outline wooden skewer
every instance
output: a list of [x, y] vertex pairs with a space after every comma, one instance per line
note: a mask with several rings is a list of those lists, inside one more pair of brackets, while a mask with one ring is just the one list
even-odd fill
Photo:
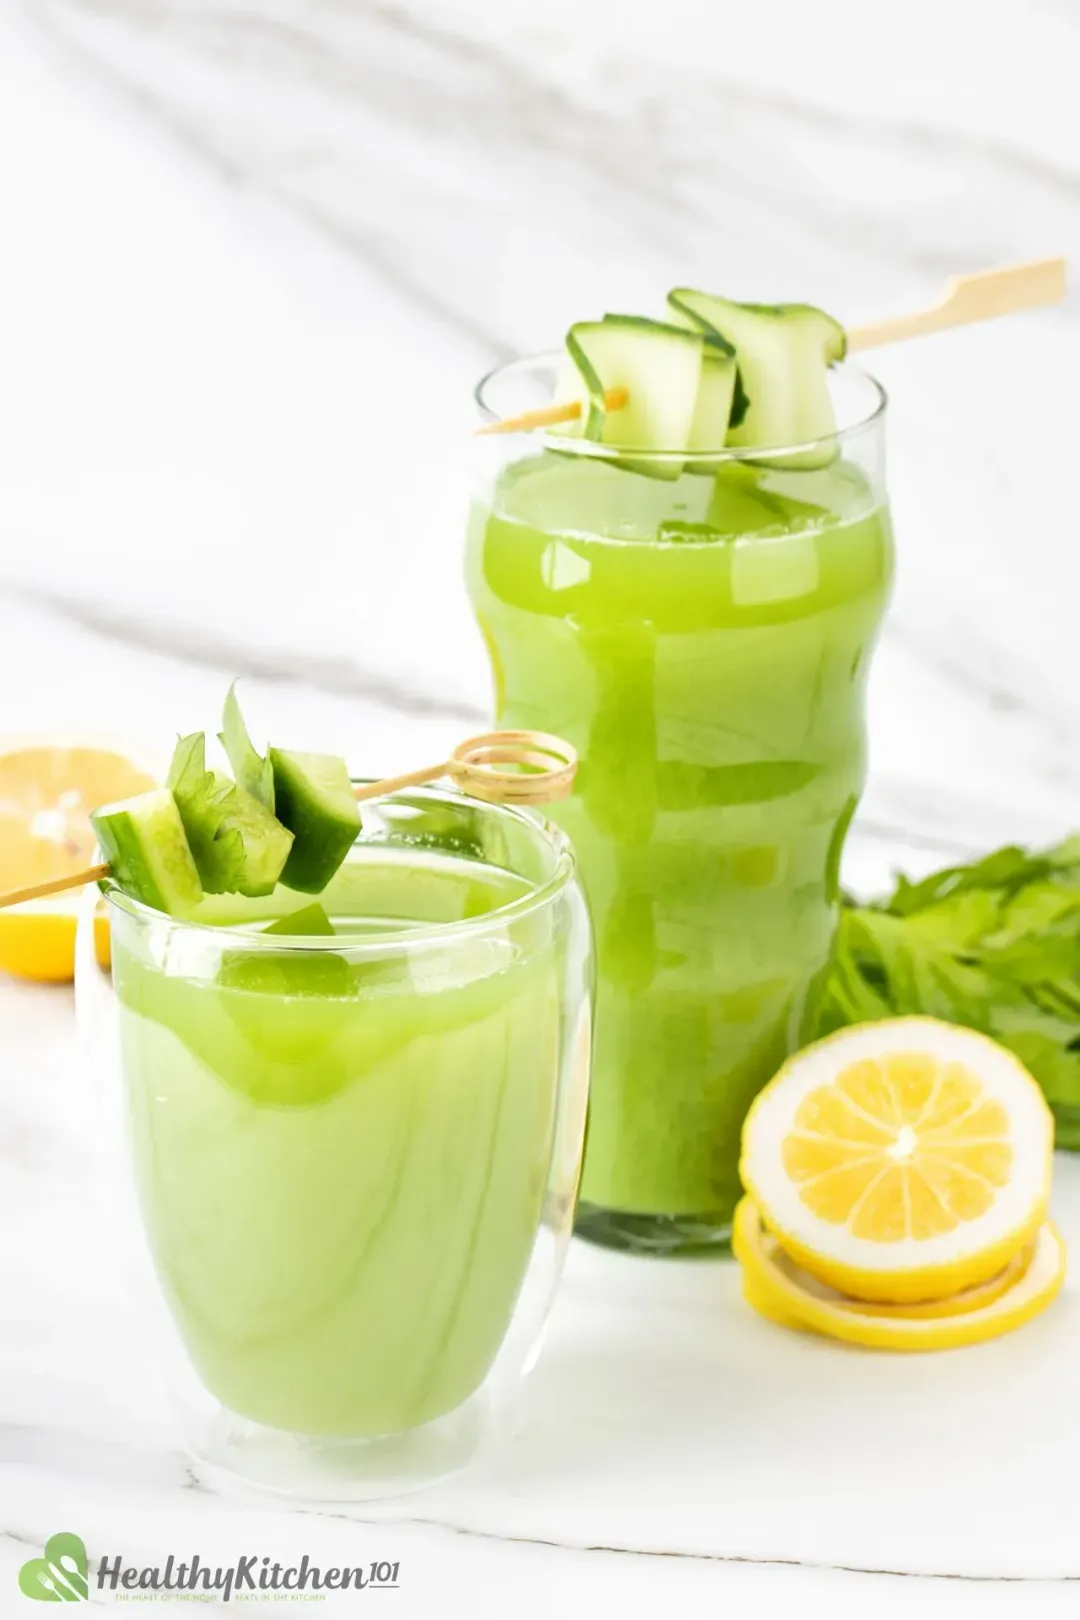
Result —
[[[577, 400], [559, 404], [555, 404], [481, 426], [475, 430], [476, 436], [481, 436], [531, 430], [539, 427], [558, 425], [579, 419], [581, 412], [581, 403]], [[606, 391], [604, 397], [605, 410], [610, 411], [623, 409], [629, 401], [629, 391], [621, 386]]]
[[[1065, 293], [1065, 259], [1057, 256], [954, 278], [947, 283], [938, 301], [923, 310], [870, 323], [847, 331], [847, 353], [855, 352], [972, 323], [1056, 304]], [[581, 416], [581, 402], [572, 400], [483, 425], [475, 431], [478, 436], [529, 431], [536, 428], [573, 422]], [[627, 389], [619, 387], [607, 391], [603, 397], [606, 411], [623, 409], [630, 399]]]
[[938, 302], [922, 311], [886, 319], [849, 330], [847, 336], [848, 353], [1020, 312], [1060, 303], [1065, 294], [1065, 258], [1046, 258], [951, 279], [946, 285]]
[[[566, 741], [546, 733], [531, 731], [492, 731], [466, 740], [455, 749], [449, 759], [434, 765], [356, 788], [356, 799], [361, 802], [385, 796], [399, 790], [449, 777], [462, 791], [488, 802], [521, 805], [537, 805], [561, 800], [571, 793], [578, 763], [576, 751]], [[520, 775], [500, 768], [506, 765], [527, 767]]]
[[41, 898], [76, 887], [82, 887], [89, 883], [99, 881], [108, 874], [109, 868], [107, 864], [101, 863], [79, 871], [79, 872], [9, 892], [0, 897], [0, 909], [6, 907]]
[[[447, 760], [411, 772], [356, 787], [354, 796], [360, 802], [381, 798], [405, 788], [429, 783], [447, 777], [466, 794], [491, 803], [533, 807], [562, 800], [571, 794], [578, 764], [576, 749], [559, 737], [535, 731], [492, 731], [468, 739], [457, 746]], [[99, 881], [109, 875], [109, 865], [100, 863], [74, 873], [0, 895], [0, 910]], [[507, 766], [524, 767], [520, 772], [505, 770]]]

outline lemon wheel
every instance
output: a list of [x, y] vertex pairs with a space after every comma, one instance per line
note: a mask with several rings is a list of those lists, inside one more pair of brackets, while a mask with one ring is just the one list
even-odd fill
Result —
[[956, 1348], [997, 1338], [1024, 1325], [1047, 1307], [1059, 1292], [1066, 1274], [1066, 1254], [1063, 1240], [1049, 1221], [1042, 1226], [1034, 1242], [1027, 1268], [1019, 1278], [982, 1306], [964, 1308], [952, 1315], [915, 1316], [860, 1310], [855, 1301], [837, 1305], [792, 1272], [775, 1239], [765, 1229], [753, 1199], [746, 1198], [739, 1204], [734, 1220], [733, 1249], [742, 1267], [744, 1295], [756, 1312], [782, 1325], [816, 1333], [864, 1347], [908, 1351]]
[[[839, 1293], [798, 1266], [773, 1237], [767, 1235], [766, 1250], [772, 1261], [794, 1285], [810, 1293], [814, 1298], [835, 1308], [890, 1320], [950, 1318], [980, 1310], [992, 1304], [1025, 1276], [1035, 1254], [1035, 1242], [1030, 1243], [997, 1275], [985, 1282], [943, 1299], [906, 1304], [889, 1304], [861, 1301]], [[750, 1252], [744, 1271], [744, 1294], [750, 1287], [755, 1297], [751, 1302], [759, 1309], [767, 1295], [776, 1311], [783, 1311], [782, 1302], [771, 1298], [769, 1275], [761, 1276], [754, 1272], [755, 1251]]]
[[743, 1129], [742, 1178], [769, 1229], [798, 1266], [840, 1293], [862, 1301], [902, 1304], [945, 1299], [995, 1279], [1032, 1242], [1047, 1214], [1053, 1143], [1053, 1118], [1036, 1082], [1016, 1058], [984, 1035], [926, 1018], [902, 1018], [847, 1029], [793, 1056], [754, 1102]]

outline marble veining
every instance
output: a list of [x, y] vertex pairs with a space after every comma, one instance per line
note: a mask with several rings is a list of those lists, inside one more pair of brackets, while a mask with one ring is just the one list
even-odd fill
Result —
[[476, 726], [488, 719], [488, 711], [482, 706], [444, 699], [437, 690], [382, 675], [345, 656], [311, 653], [274, 653], [264, 647], [203, 632], [198, 627], [157, 620], [150, 626], [135, 613], [113, 605], [71, 597], [45, 588], [10, 587], [2, 593], [15, 612], [20, 606], [42, 609], [58, 616], [62, 621], [91, 632], [126, 649], [149, 651], [213, 671], [226, 681], [239, 678], [297, 684], [321, 693], [367, 700], [403, 716], [439, 716]]
[[[668, 7], [669, 35], [683, 45], [673, 61], [636, 49], [634, 39], [606, 26], [603, 7], [564, 9], [547, 32], [578, 27], [584, 36], [544, 41], [545, 25], [524, 7], [502, 10], [480, 30], [476, 8], [271, 0], [255, 9], [221, 2], [133, 4], [133, 0], [47, 0], [44, 14], [65, 36], [161, 112], [237, 176], [273, 189], [341, 232], [364, 225], [357, 247], [382, 246], [382, 265], [474, 330], [481, 310], [487, 333], [521, 346], [519, 320], [542, 313], [535, 305], [535, 274], [507, 275], [520, 251], [554, 246], [588, 265], [584, 281], [563, 289], [587, 297], [603, 268], [601, 297], [622, 289], [619, 247], [633, 240], [634, 277], [677, 263], [683, 274], [769, 277], [768, 292], [796, 255], [802, 282], [843, 267], [845, 285], [867, 287], [868, 267], [932, 276], [1008, 256], [1023, 229], [1060, 233], [1080, 193], [1075, 130], [1070, 146], [1041, 145], [1018, 118], [1011, 128], [953, 127], [936, 106], [929, 117], [847, 106], [843, 74], [807, 75], [797, 86], [749, 81], [719, 52], [695, 49], [701, 7]], [[966, 42], [937, 29], [947, 63]], [[446, 245], [426, 265], [416, 239]], [[592, 47], [586, 72], [573, 72], [582, 48]], [[1007, 61], [1008, 35], [988, 42]], [[767, 62], [768, 32], [751, 30]], [[946, 21], [962, 19], [963, 6], [944, 7]], [[529, 185], [521, 185], [520, 162], [529, 162]]]

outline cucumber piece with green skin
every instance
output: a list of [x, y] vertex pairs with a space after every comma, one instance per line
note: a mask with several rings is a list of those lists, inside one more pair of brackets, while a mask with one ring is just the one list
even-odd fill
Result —
[[[696, 453], [721, 450], [726, 442], [738, 380], [738, 370], [734, 348], [716, 334], [702, 329], [703, 344], [698, 388], [686, 449]], [[672, 331], [672, 325], [643, 317], [608, 314], [604, 320], [613, 325]], [[690, 470], [713, 473], [716, 464], [694, 460]]]
[[[687, 447], [689, 451], [697, 453], [722, 450], [726, 441], [739, 379], [735, 349], [716, 333], [699, 328], [688, 328], [701, 331], [704, 342], [701, 355], [701, 369]], [[673, 328], [672, 324], [635, 316], [609, 314], [604, 319], [609, 324], [670, 332]], [[714, 463], [696, 461], [692, 470], [715, 471]]]
[[[575, 324], [566, 335], [566, 359], [557, 385], [556, 398], [561, 401], [577, 400], [581, 406], [581, 417], [563, 432], [629, 451], [672, 452], [670, 460], [648, 460], [619, 455], [619, 466], [657, 478], [676, 479], [684, 468], [678, 454], [689, 449], [700, 389], [705, 343], [702, 333], [637, 316], [609, 315], [602, 321]], [[606, 410], [605, 393], [614, 388], [625, 388], [629, 403], [614, 412]]]
[[738, 377], [738, 371], [734, 349], [706, 333], [700, 384], [688, 449], [696, 453], [694, 460], [688, 462], [688, 471], [713, 474], [720, 462], [700, 459], [702, 452], [721, 451], [724, 447], [729, 430]]
[[709, 321], [690, 308], [683, 306], [681, 290], [674, 290], [668, 296], [668, 306], [672, 322], [703, 333], [709, 341], [710, 349], [713, 345], [736, 361], [734, 381], [727, 429], [738, 427], [744, 420], [750, 403], [738, 365], [735, 348]]
[[812, 446], [796, 455], [754, 458], [784, 467], [804, 469], [823, 466], [835, 459], [836, 445], [831, 440], [837, 429], [826, 377], [829, 366], [845, 357], [846, 337], [843, 328], [826, 313], [810, 305], [766, 305], [742, 304], [690, 289], [676, 289], [668, 296], [671, 307], [723, 337], [734, 347], [749, 403], [743, 419], [728, 432], [729, 445], [770, 451], [797, 445]]
[[102, 807], [91, 813], [90, 820], [114, 882], [126, 894], [148, 906], [170, 915], [186, 915], [203, 899], [203, 889], [175, 799], [169, 788], [161, 788]]
[[293, 835], [293, 844], [280, 879], [286, 886], [303, 893], [321, 893], [352, 849], [361, 827], [360, 814], [344, 760], [334, 755], [270, 749], [269, 756], [273, 770], [277, 815]]
[[175, 799], [203, 887], [209, 893], [238, 893], [255, 898], [273, 892], [292, 846], [292, 835], [258, 800], [223, 774], [205, 768], [205, 735], [199, 732], [178, 740], [167, 780]]
[[266, 935], [307, 936], [319, 936], [327, 937], [335, 935], [335, 929], [327, 913], [319, 903], [315, 902], [281, 918], [266, 927], [263, 931]]

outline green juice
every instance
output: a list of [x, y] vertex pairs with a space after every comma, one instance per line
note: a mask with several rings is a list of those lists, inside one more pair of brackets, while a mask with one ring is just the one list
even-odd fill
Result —
[[400, 932], [403, 947], [416, 927], [483, 916], [525, 892], [522, 881], [491, 866], [380, 853], [347, 863], [322, 901], [336, 933], [297, 950], [235, 936], [305, 902], [280, 890], [271, 901], [208, 900], [199, 919], [217, 925], [214, 937], [192, 932], [160, 951], [148, 930], [114, 920], [114, 973], [138, 1193], [154, 1265], [187, 1350], [205, 1386], [232, 1411], [265, 1425], [308, 1435], [365, 1436], [399, 1432], [454, 1410], [481, 1385], [502, 1343], [529, 1263], [551, 1158], [558, 1084], [560, 975], [557, 947], [537, 916], [382, 959], [348, 951], [373, 933]]
[[593, 918], [598, 961], [596, 1037], [582, 1196], [587, 1207], [702, 1222], [722, 1234], [739, 1195], [738, 1152], [741, 1123], [753, 1096], [812, 1029], [835, 926], [841, 848], [865, 777], [864, 683], [890, 580], [893, 552], [888, 518], [859, 468], [841, 459], [813, 472], [730, 463], [713, 473], [654, 479], [584, 456], [544, 452], [509, 465], [474, 512], [466, 565], [470, 594], [493, 661], [498, 725], [544, 729], [566, 737], [581, 753], [574, 797], [551, 812], [571, 835]]

